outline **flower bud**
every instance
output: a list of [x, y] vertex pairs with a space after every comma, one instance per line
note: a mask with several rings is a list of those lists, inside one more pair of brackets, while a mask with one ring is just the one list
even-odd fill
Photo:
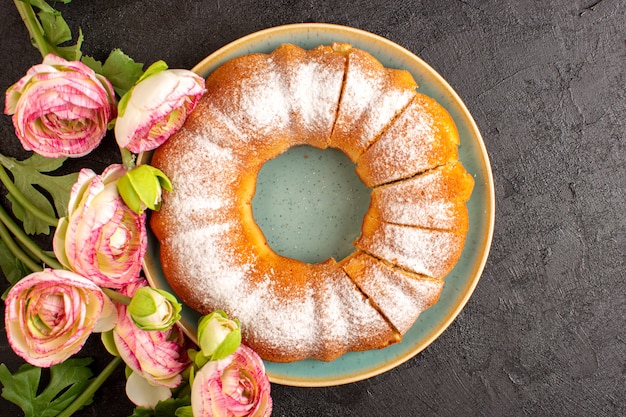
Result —
[[225, 312], [219, 310], [201, 318], [198, 327], [198, 342], [203, 356], [212, 360], [217, 360], [222, 359], [230, 355], [237, 350], [241, 342], [241, 331], [239, 321], [229, 319]]
[[[182, 333], [182, 329], [177, 322], [166, 330], [146, 331], [138, 328], [128, 313], [128, 306], [121, 304], [117, 304], [118, 322], [112, 333], [112, 344], [109, 336], [106, 348], [114, 354], [118, 354], [132, 371], [139, 374], [151, 384], [171, 388], [178, 387], [183, 380], [182, 372], [189, 366], [190, 361], [187, 355], [188, 341]], [[147, 282], [139, 281], [126, 286], [119, 291], [123, 294], [132, 298], [140, 288], [147, 286]]]
[[172, 184], [165, 174], [160, 170], [149, 165], [141, 165], [128, 172], [122, 177], [117, 182], [118, 191], [124, 201], [129, 208], [138, 214], [147, 208], [151, 210], [159, 210], [161, 202], [162, 189], [172, 192]]
[[143, 330], [167, 330], [176, 322], [180, 319], [181, 305], [172, 294], [162, 290], [149, 287], [142, 287], [137, 290], [133, 296], [128, 306], [128, 312], [136, 325]]
[[115, 124], [115, 134], [118, 145], [133, 152], [138, 153], [155, 149], [163, 143], [181, 127], [205, 91], [205, 80], [189, 70], [174, 69], [168, 70], [164, 61], [158, 61], [150, 66], [134, 86], [121, 99], [119, 105], [119, 114]]

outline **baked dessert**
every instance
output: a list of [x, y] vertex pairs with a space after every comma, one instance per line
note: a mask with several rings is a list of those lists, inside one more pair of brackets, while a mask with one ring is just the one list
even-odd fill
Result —
[[[174, 191], [164, 195], [161, 210], [152, 214], [151, 226], [160, 244], [161, 266], [169, 283], [183, 302], [203, 314], [220, 309], [241, 320], [243, 340], [265, 360], [285, 362], [309, 358], [330, 361], [346, 352], [382, 348], [399, 341], [423, 311], [437, 301], [447, 275], [461, 254], [468, 226], [467, 203], [474, 181], [457, 160], [458, 135], [452, 119], [436, 101], [416, 91], [416, 83], [407, 71], [385, 68], [367, 52], [340, 43], [308, 50], [284, 44], [269, 54], [252, 54], [233, 59], [214, 71], [206, 81], [207, 91], [181, 130], [153, 153], [152, 163], [172, 180]], [[264, 163], [298, 144], [320, 148], [335, 147], [345, 152], [357, 165], [357, 173], [372, 190], [371, 203], [353, 253], [345, 259], [310, 264], [279, 255], [271, 249], [251, 215], [257, 175]]]

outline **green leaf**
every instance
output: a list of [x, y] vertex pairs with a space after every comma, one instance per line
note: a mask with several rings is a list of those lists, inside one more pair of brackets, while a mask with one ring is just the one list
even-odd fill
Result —
[[[43, 56], [51, 52], [68, 60], [79, 60], [82, 54], [81, 49], [83, 39], [83, 34], [80, 30], [77, 42], [73, 45], [60, 47], [59, 45], [72, 39], [71, 31], [69, 27], [59, 11], [55, 9], [45, 0], [19, 0], [22, 2], [39, 9], [36, 19], [33, 10], [29, 6], [28, 17], [25, 22], [33, 41], [33, 45], [38, 48]], [[68, 3], [72, 0], [61, 0], [62, 3]], [[34, 21], [29, 18], [32, 13]]]
[[[17, 259], [2, 240], [0, 240], [0, 268], [2, 272], [11, 286], [18, 282], [22, 278], [30, 273], [30, 272], [19, 259]], [[2, 299], [5, 299], [11, 287], [9, 287], [2, 296]]]
[[194, 417], [193, 414], [192, 407], [190, 406], [185, 406], [187, 407], [182, 407], [176, 410], [175, 416], [178, 417]]
[[[51, 172], [61, 167], [67, 158], [48, 158], [41, 156], [37, 154], [34, 154], [29, 158], [20, 162], [21, 165], [32, 167], [36, 167], [40, 172]], [[11, 168], [3, 162], [3, 165], [9, 169]]]
[[60, 15], [60, 12], [56, 10], [51, 6], [44, 0], [26, 0], [25, 2], [39, 9], [44, 13], [55, 15]]
[[143, 407], [136, 407], [131, 417], [171, 417], [175, 416], [178, 409], [181, 408], [190, 406], [190, 396], [186, 396], [182, 398], [170, 398], [164, 401], [159, 401], [154, 409]]
[[137, 63], [131, 58], [125, 54], [119, 49], [114, 49], [105, 62], [102, 67], [102, 74], [110, 81], [118, 95], [123, 96], [135, 83], [141, 76], [143, 72], [143, 64]]
[[[0, 364], [0, 381], [3, 385], [2, 397], [16, 404], [24, 411], [25, 417], [54, 417], [62, 411], [78, 397], [90, 382], [92, 372], [88, 365], [92, 362], [92, 358], [71, 358], [50, 368], [50, 382], [43, 390], [39, 387], [42, 369], [25, 363], [12, 375], [5, 364]], [[89, 405], [94, 398], [90, 398], [82, 405]]]
[[81, 58], [81, 62], [86, 65], [98, 74], [102, 74], [102, 63], [99, 61], [90, 56], [84, 56]]
[[[50, 225], [37, 217], [30, 214], [15, 198], [12, 194], [8, 194], [7, 197], [12, 204], [12, 210], [15, 217], [23, 222], [24, 230], [27, 234], [43, 234], [48, 235], [50, 232]], [[55, 215], [52, 205], [46, 197], [35, 188], [30, 186], [26, 189], [21, 190], [25, 197], [29, 199], [36, 207], [48, 215], [54, 217]]]
[[45, 37], [50, 44], [55, 46], [72, 39], [72, 37], [70, 29], [66, 22], [60, 14], [55, 14], [39, 11], [38, 16], [43, 28]]
[[[66, 158], [46, 158], [36, 154], [23, 161], [0, 155], [0, 163], [13, 174], [15, 185], [25, 198], [42, 211], [53, 217], [65, 217], [70, 197], [71, 188], [78, 178], [78, 172], [61, 176], [46, 175], [44, 173], [56, 170], [63, 164]], [[48, 234], [50, 230], [49, 225], [22, 208], [19, 204], [13, 204], [14, 215], [23, 222], [25, 232], [29, 234], [41, 233]], [[54, 203], [54, 210], [49, 199], [35, 185], [42, 188], [51, 196]], [[14, 197], [9, 196], [10, 200], [15, 203]]]
[[58, 55], [70, 61], [76, 61], [81, 59], [82, 54], [81, 49], [84, 38], [82, 31], [82, 29], [79, 29], [79, 35], [76, 44], [74, 45], [63, 47], [56, 46], [55, 50]]
[[80, 49], [83, 45], [84, 38], [82, 29], [78, 29], [78, 39], [76, 40], [76, 44], [69, 46], [58, 46], [55, 48], [58, 55], [70, 61], [79, 61], [81, 56], [84, 56]]
[[137, 82], [141, 82], [142, 81], [150, 76], [168, 69], [168, 65], [163, 60], [159, 60], [150, 65], [138, 80]]

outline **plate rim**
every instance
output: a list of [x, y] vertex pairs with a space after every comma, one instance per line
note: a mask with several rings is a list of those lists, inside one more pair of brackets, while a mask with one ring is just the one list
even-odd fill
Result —
[[[375, 368], [362, 372], [354, 372], [346, 376], [312, 380], [295, 377], [286, 377], [267, 371], [270, 381], [277, 384], [301, 387], [321, 387], [341, 385], [364, 380], [384, 373], [413, 358], [436, 340], [452, 323], [464, 308], [477, 286], [487, 261], [493, 237], [495, 221], [495, 189], [491, 165], [485, 144], [476, 123], [464, 102], [444, 78], [427, 63], [409, 50], [388, 39], [376, 34], [352, 27], [326, 23], [295, 23], [262, 29], [239, 38], [219, 48], [196, 64], [191, 70], [204, 77], [208, 76], [210, 66], [215, 68], [234, 57], [233, 53], [252, 42], [276, 35], [284, 35], [290, 32], [320, 32], [327, 31], [335, 33], [339, 36], [354, 36], [378, 43], [396, 51], [414, 61], [440, 83], [458, 106], [476, 139], [486, 174], [486, 204], [482, 207], [486, 212], [486, 232], [482, 236], [482, 240], [477, 244], [481, 249], [482, 254], [478, 262], [473, 263], [473, 270], [466, 275], [471, 276], [458, 303], [440, 320], [440, 324], [430, 332], [403, 355], [394, 358]], [[180, 323], [184, 331], [193, 341], [197, 342], [195, 332], [184, 323]], [[151, 286], [157, 286], [148, 268], [143, 268], [147, 279]], [[151, 152], [139, 155], [138, 162], [143, 163], [149, 161]]]

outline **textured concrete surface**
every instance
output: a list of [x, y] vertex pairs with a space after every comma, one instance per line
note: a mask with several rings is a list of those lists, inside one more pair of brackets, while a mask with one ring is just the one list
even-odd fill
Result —
[[[465, 101], [479, 126], [491, 159], [497, 196], [496, 227], [491, 253], [481, 280], [467, 306], [445, 333], [421, 354], [390, 372], [361, 382], [337, 387], [309, 389], [273, 385], [274, 416], [570, 416], [613, 416], [626, 414], [623, 368], [626, 351], [624, 342], [626, 222], [626, 153], [624, 147], [626, 127], [626, 53], [625, 42], [626, 2], [622, 0], [501, 1], [425, 0], [370, 0], [334, 1], [261, 0], [161, 1], [96, 0], [59, 6], [75, 32], [81, 26], [85, 35], [84, 52], [102, 60], [111, 48], [119, 47], [139, 62], [167, 61], [171, 67], [190, 67], [220, 46], [251, 32], [276, 25], [299, 22], [327, 22], [357, 27], [387, 37], [415, 53], [441, 73]], [[4, 90], [40, 59], [10, 1], [0, 5], [0, 90]], [[77, 416], [122, 416], [132, 414], [132, 405], [125, 399], [121, 372], [97, 394], [95, 402]], [[88, 163], [98, 171], [118, 157], [110, 137], [92, 157], [72, 164], [70, 170]], [[24, 157], [13, 134], [9, 117], [0, 117], [0, 153]], [[96, 355], [96, 367], [103, 367], [109, 359], [94, 337], [82, 355]], [[19, 364], [1, 333], [0, 360], [15, 369]], [[0, 415], [18, 415], [15, 407], [0, 398]]]

